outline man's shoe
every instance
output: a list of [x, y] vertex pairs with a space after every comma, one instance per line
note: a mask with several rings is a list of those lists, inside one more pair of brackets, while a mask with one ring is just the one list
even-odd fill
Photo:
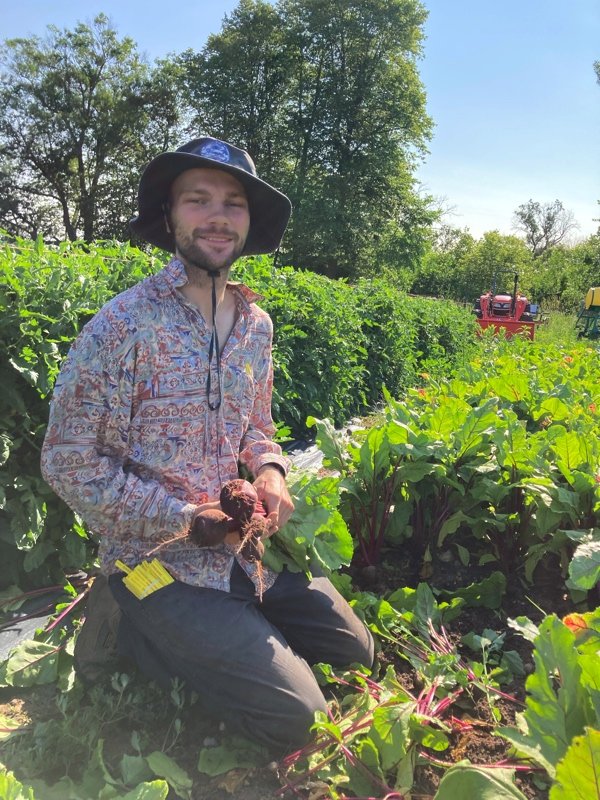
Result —
[[106, 576], [99, 574], [93, 581], [86, 603], [84, 624], [77, 634], [74, 651], [74, 660], [76, 673], [88, 685], [96, 684], [100, 680], [118, 669], [117, 635], [122, 613], [110, 590]]

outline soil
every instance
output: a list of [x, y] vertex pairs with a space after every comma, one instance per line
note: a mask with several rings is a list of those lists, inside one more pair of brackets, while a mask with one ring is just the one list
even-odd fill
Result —
[[[217, 778], [209, 778], [197, 772], [198, 751], [203, 744], [218, 744], [224, 735], [216, 722], [203, 716], [193, 704], [182, 711], [183, 732], [168, 754], [195, 780], [191, 800], [275, 800], [296, 797], [318, 800], [329, 796], [315, 788], [283, 793], [278, 775], [279, 765], [274, 762], [261, 768], [237, 769]], [[461, 637], [470, 631], [482, 632], [484, 628], [507, 632], [504, 649], [518, 651], [528, 674], [533, 669], [531, 645], [506, 625], [507, 619], [525, 615], [537, 623], [549, 612], [562, 616], [576, 609], [564, 589], [564, 580], [558, 564], [550, 559], [537, 568], [533, 585], [527, 586], [514, 572], [510, 578], [501, 610], [491, 610], [483, 608], [466, 609], [446, 627], [452, 643], [460, 643]], [[452, 714], [459, 719], [450, 738], [450, 747], [444, 753], [432, 753], [432, 762], [419, 765], [416, 770], [412, 797], [421, 800], [433, 798], [444, 770], [434, 759], [449, 765], [465, 758], [475, 764], [497, 764], [510, 757], [510, 745], [492, 733], [499, 722], [493, 716], [489, 699], [480, 691], [473, 691], [468, 698], [462, 695]], [[52, 685], [23, 690], [0, 689], [0, 714], [24, 726], [59, 717], [56, 688]], [[401, 586], [415, 586], [421, 580], [409, 558], [401, 559], [396, 555], [375, 570], [350, 570], [356, 588], [384, 595]], [[124, 752], [132, 753], [131, 733], [141, 724], [149, 738], [144, 747], [144, 753], [163, 747], [168, 719], [153, 725], [150, 717], [146, 720], [124, 719], [105, 742], [105, 757], [108, 763], [116, 763]], [[453, 560], [436, 563], [428, 580], [432, 588], [454, 589], [482, 579], [481, 570], [469, 570]], [[524, 677], [501, 689], [515, 699], [494, 698], [493, 704], [502, 724], [513, 724], [525, 698]], [[403, 685], [412, 692], [420, 692], [419, 680], [407, 661], [389, 644], [383, 643], [379, 657], [381, 668], [393, 663]], [[543, 774], [532, 771], [519, 773], [516, 783], [528, 800], [548, 800], [548, 789], [544, 786]], [[0, 751], [0, 759], [23, 780], [28, 771], [17, 769], [22, 763], [22, 750]], [[169, 799], [175, 800], [176, 795], [170, 792]]]

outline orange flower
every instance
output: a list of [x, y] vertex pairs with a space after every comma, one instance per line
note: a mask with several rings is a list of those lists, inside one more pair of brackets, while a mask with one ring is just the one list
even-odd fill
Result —
[[589, 409], [592, 413], [596, 413], [597, 408], [596, 403], [592, 402], [588, 407]]
[[571, 356], [565, 356], [564, 359], [565, 362], [568, 363], [572, 363], [573, 361], [573, 357]]

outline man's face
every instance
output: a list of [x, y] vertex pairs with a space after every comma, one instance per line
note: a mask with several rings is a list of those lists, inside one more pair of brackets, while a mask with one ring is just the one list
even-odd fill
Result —
[[229, 173], [216, 169], [198, 168], [185, 171], [173, 182], [170, 195], [170, 225], [175, 239], [176, 253], [185, 265], [212, 270], [227, 268], [240, 256], [248, 234], [250, 219], [247, 197], [242, 184]]

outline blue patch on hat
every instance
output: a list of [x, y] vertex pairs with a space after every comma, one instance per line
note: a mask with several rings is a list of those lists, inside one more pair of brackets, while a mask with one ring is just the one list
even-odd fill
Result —
[[229, 149], [225, 143], [218, 141], [214, 141], [205, 144], [200, 151], [200, 156], [224, 163], [228, 163], [231, 159], [231, 157]]

